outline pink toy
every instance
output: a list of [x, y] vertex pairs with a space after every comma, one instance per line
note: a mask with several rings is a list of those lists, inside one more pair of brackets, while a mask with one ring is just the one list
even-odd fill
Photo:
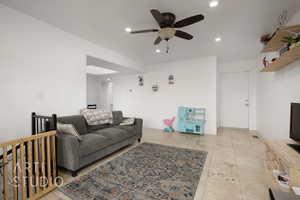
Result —
[[173, 124], [176, 118], [174, 117], [171, 119], [167, 119], [163, 120], [163, 123], [167, 126], [164, 130], [164, 131], [169, 132], [173, 132], [174, 131]]

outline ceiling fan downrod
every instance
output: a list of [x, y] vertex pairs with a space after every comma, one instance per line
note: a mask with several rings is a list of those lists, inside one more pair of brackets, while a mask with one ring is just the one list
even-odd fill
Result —
[[167, 40], [167, 42], [166, 53], [168, 54], [170, 49], [169, 42], [169, 40]]

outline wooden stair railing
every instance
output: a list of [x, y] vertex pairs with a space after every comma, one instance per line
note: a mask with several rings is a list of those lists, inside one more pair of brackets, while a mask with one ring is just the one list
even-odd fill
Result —
[[[31, 200], [37, 199], [55, 189], [57, 184], [56, 183], [57, 172], [56, 163], [56, 130], [43, 133], [24, 138], [13, 140], [8, 142], [0, 143], [0, 152], [3, 152], [2, 168], [3, 180], [3, 200], [7, 200], [11, 199], [16, 200], [22, 199], [23, 200], [27, 199], [27, 197]], [[13, 152], [9, 156], [7, 151]]]

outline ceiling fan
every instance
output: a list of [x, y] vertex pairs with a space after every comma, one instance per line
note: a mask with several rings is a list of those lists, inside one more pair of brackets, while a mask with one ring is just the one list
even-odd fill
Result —
[[[204, 20], [204, 16], [200, 14], [201, 15], [197, 15], [190, 17], [186, 18], [175, 23], [176, 19], [176, 15], [170, 12], [162, 13], [156, 9], [152, 9], [151, 12], [152, 15], [157, 22], [161, 30], [157, 29], [151, 29], [135, 31], [131, 31], [130, 33], [132, 34], [136, 34], [154, 32], [158, 32], [158, 36], [154, 42], [154, 45], [158, 45], [162, 40], [164, 40], [168, 41], [175, 36], [183, 39], [190, 40], [194, 37], [190, 34], [180, 30], [176, 30], [179, 28], [182, 28], [199, 22], [203, 20]], [[168, 48], [167, 51], [168, 53]]]

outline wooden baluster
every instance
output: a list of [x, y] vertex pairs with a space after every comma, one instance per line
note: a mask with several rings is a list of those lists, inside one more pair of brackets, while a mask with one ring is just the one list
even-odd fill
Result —
[[41, 122], [41, 133], [45, 132], [45, 131], [44, 128], [45, 130], [44, 123], [44, 118], [40, 118]]
[[20, 171], [21, 187], [22, 200], [26, 200], [27, 199], [26, 188], [25, 182], [24, 178], [26, 173], [25, 172], [25, 163], [24, 159], [25, 155], [24, 147], [24, 143], [23, 140], [20, 144], [20, 166], [21, 170]]
[[52, 162], [51, 161], [51, 154], [50, 147], [51, 149], [50, 142], [50, 136], [47, 136], [46, 140], [47, 138], [47, 161], [48, 171], [47, 169], [48, 175], [48, 186], [52, 186], [52, 179], [51, 166]]
[[39, 161], [40, 163], [39, 154], [39, 150], [38, 146], [39, 148], [38, 141], [40, 139], [35, 139], [34, 142], [34, 147], [35, 145], [34, 151], [34, 155], [35, 159], [34, 157], [35, 169], [35, 179], [36, 193], [39, 193], [40, 189], [40, 181], [39, 183], [40, 178], [39, 174], [40, 166]]
[[[40, 134], [25, 138], [14, 140], [7, 142], [1, 143], [0, 146], [3, 150], [3, 160], [4, 164], [3, 168], [4, 178], [3, 176], [4, 194], [3, 199], [6, 200], [10, 199], [17, 200], [19, 199], [18, 191], [21, 191], [20, 196], [22, 200], [26, 200], [28, 196], [31, 199], [36, 199], [51, 191], [55, 189], [54, 180], [57, 174], [56, 165], [56, 152], [55, 148], [56, 144], [55, 137], [56, 131], [52, 131], [44, 134]], [[8, 159], [8, 152], [7, 150], [9, 146], [12, 146], [12, 174], [13, 182], [14, 184], [16, 179], [18, 182], [18, 188], [14, 186], [14, 188], [9, 188], [8, 171], [8, 167], [7, 163]], [[41, 167], [33, 167], [33, 161], [41, 163]], [[36, 188], [32, 187], [33, 183], [33, 177], [35, 177]], [[45, 183], [42, 183], [40, 177], [44, 178]], [[27, 156], [28, 162], [28, 168], [25, 160]], [[20, 146], [20, 153], [16, 150]], [[28, 177], [26, 177], [26, 170], [28, 173]], [[25, 151], [25, 145], [26, 144], [27, 148]], [[26, 178], [28, 178], [28, 185]], [[48, 185], [46, 182], [48, 178]], [[43, 188], [39, 186], [42, 184]]]
[[35, 135], [36, 133], [36, 118], [35, 117], [36, 113], [32, 112], [31, 118], [32, 120], [31, 124], [32, 128], [32, 135]]
[[37, 119], [37, 135], [40, 131], [40, 120], [37, 116], [36, 121]]
[[56, 165], [57, 167], [56, 160], [56, 136], [54, 135], [55, 136], [51, 136], [52, 140], [52, 153], [53, 169], [53, 178], [54, 180], [57, 176], [57, 170], [55, 169], [57, 169]]
[[2, 165], [3, 163], [2, 169], [3, 167], [3, 196], [4, 200], [8, 200], [9, 199], [9, 195], [8, 180], [8, 171], [7, 167], [8, 163], [7, 156], [7, 146], [3, 146], [2, 148], [3, 152], [3, 161]]
[[12, 146], [12, 176], [13, 192], [13, 198], [14, 200], [18, 200], [18, 185], [17, 172], [16, 174], [17, 170], [17, 155], [16, 146], [14, 143]]
[[35, 118], [36, 124], [35, 122], [36, 126], [36, 130], [35, 128], [36, 131], [35, 134], [37, 134], [39, 130], [39, 123], [37, 118]]
[[44, 138], [41, 138], [41, 146], [40, 150], [41, 154], [41, 172], [42, 170], [41, 176], [43, 181], [41, 181], [42, 189], [43, 191], [45, 188], [45, 177], [46, 179], [45, 169], [46, 165], [45, 167], [45, 142]]
[[31, 198], [33, 194], [33, 190], [32, 185], [33, 187], [33, 183], [32, 179], [33, 181], [32, 166], [33, 162], [32, 161], [32, 141], [28, 141], [27, 146], [28, 163], [27, 164], [28, 170], [27, 168], [28, 172], [28, 184], [29, 184], [27, 188], [28, 188], [29, 192], [29, 198]]

